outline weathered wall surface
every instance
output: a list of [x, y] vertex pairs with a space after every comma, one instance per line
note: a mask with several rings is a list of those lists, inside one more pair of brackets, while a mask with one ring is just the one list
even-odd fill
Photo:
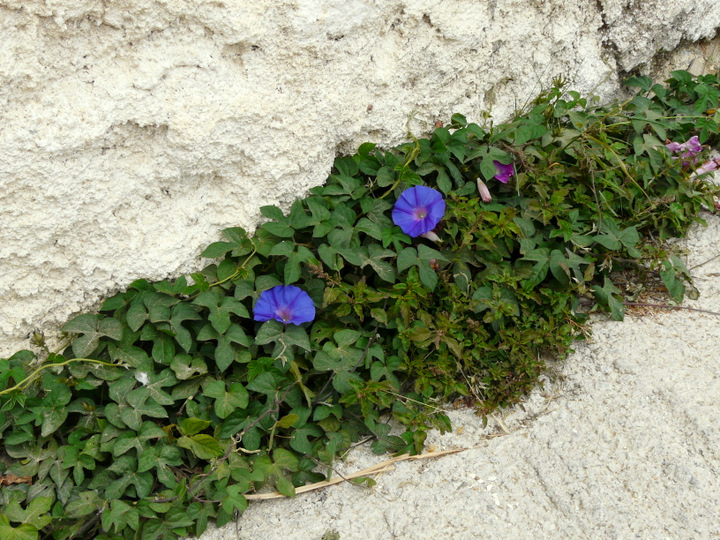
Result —
[[366, 140], [389, 146], [405, 140], [408, 122], [415, 135], [427, 132], [435, 121], [459, 111], [477, 122], [488, 108], [500, 119], [522, 105], [558, 74], [572, 81], [573, 88], [609, 99], [620, 92], [619, 74], [636, 69], [647, 72], [658, 52], [714, 36], [720, 24], [716, 0], [601, 0], [570, 3], [559, 0], [300, 0], [290, 1], [258, 0], [0, 0], [0, 303], [0, 356], [29, 345], [26, 337], [33, 328], [50, 329], [139, 277], [157, 280], [198, 269], [206, 264], [197, 255], [224, 227], [240, 225], [252, 230], [262, 204], [286, 203], [324, 181], [336, 152], [351, 151]]

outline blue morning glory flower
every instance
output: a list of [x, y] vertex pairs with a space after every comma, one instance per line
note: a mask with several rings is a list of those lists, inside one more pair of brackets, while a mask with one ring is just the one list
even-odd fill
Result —
[[302, 323], [312, 321], [315, 317], [315, 306], [307, 293], [298, 287], [291, 285], [278, 285], [261, 293], [254, 309], [254, 320], [263, 322], [274, 319], [286, 324], [290, 323], [298, 325]]
[[412, 237], [417, 237], [433, 230], [442, 218], [445, 212], [446, 204], [440, 192], [427, 186], [416, 186], [407, 189], [400, 195], [392, 211], [392, 220], [397, 225], [407, 234]]

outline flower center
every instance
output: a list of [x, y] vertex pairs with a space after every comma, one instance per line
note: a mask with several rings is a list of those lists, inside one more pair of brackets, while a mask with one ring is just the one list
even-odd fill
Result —
[[282, 321], [286, 323], [291, 320], [292, 316], [292, 313], [289, 307], [285, 306], [278, 308], [277, 313], [277, 314], [282, 320]]
[[415, 209], [413, 213], [413, 217], [417, 220], [421, 220], [426, 218], [427, 214], [427, 209], [423, 207], [420, 207]]

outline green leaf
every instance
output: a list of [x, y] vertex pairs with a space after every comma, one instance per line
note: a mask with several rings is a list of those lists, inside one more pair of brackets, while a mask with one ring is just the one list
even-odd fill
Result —
[[203, 434], [198, 434], [191, 437], [182, 436], [177, 440], [177, 444], [179, 447], [189, 449], [198, 459], [208, 460], [219, 457], [225, 453], [216, 439], [209, 435]]
[[295, 249], [295, 243], [291, 241], [283, 241], [278, 243], [270, 250], [269, 254], [275, 256], [284, 256], [286, 257], [293, 253]]
[[138, 371], [145, 372], [150, 372], [154, 370], [154, 362], [143, 349], [130, 345], [124, 344], [120, 346], [110, 345], [109, 350], [111, 358], [116, 361], [130, 366]]
[[230, 241], [226, 242], [216, 242], [209, 245], [201, 254], [202, 257], [211, 258], [218, 258], [223, 256], [230, 250], [233, 257], [239, 257], [247, 254], [251, 252], [253, 248], [252, 241], [248, 238], [245, 230], [240, 227], [235, 227], [226, 229], [222, 231], [223, 236]]
[[298, 471], [299, 463], [296, 455], [286, 449], [278, 448], [273, 451], [273, 461], [275, 466], [281, 469], [292, 471]]
[[157, 333], [153, 339], [152, 356], [154, 360], [160, 364], [170, 365], [176, 354], [175, 343], [169, 336], [163, 334]]
[[284, 329], [279, 339], [279, 341], [288, 346], [297, 346], [309, 352], [311, 351], [311, 344], [306, 329], [301, 326], [295, 325], [287, 325]]
[[334, 162], [334, 166], [337, 171], [342, 175], [350, 177], [355, 176], [358, 172], [358, 167], [355, 161], [350, 157], [337, 157]]
[[686, 289], [681, 277], [679, 276], [680, 272], [676, 271], [676, 266], [672, 263], [678, 260], [684, 269], [684, 265], [675, 255], [671, 261], [663, 261], [659, 272], [663, 282], [674, 301], [681, 302], [684, 297]]
[[133, 429], [139, 429], [142, 424], [142, 417], [145, 416], [155, 418], [168, 418], [168, 411], [153, 400], [148, 398], [148, 394], [144, 392], [131, 395], [134, 401], [130, 402], [130, 395], [127, 405], [120, 406], [120, 417], [124, 423]]
[[394, 184], [396, 180], [396, 172], [389, 167], [384, 166], [376, 170], [376, 182], [379, 187], [388, 187]]
[[286, 478], [286, 477], [278, 474], [275, 478], [275, 485], [278, 491], [279, 492], [287, 497], [293, 497], [296, 495], [295, 488], [291, 481]]
[[447, 258], [440, 252], [421, 243], [418, 248], [418, 259], [422, 261], [429, 261], [433, 259], [439, 261], [444, 261], [449, 262]]
[[262, 372], [246, 385], [247, 390], [271, 396], [275, 394], [278, 388], [278, 384], [272, 374], [267, 372]]
[[414, 265], [418, 264], [418, 258], [416, 249], [412, 247], [405, 247], [399, 254], [396, 262], [398, 273], [401, 273], [408, 268]]
[[621, 291], [616, 287], [614, 285], [610, 279], [606, 275], [602, 288], [599, 284], [592, 287], [599, 302], [610, 310], [613, 319], [620, 321], [624, 318], [625, 307], [622, 301]]
[[132, 507], [119, 499], [114, 499], [110, 501], [110, 507], [103, 512], [101, 521], [103, 530], [110, 531], [114, 528], [115, 532], [121, 532], [128, 526], [135, 531], [138, 527], [139, 523], [139, 513], [137, 509]]
[[247, 500], [241, 492], [242, 490], [241, 486], [233, 485], [228, 486], [226, 495], [222, 499], [222, 507], [227, 513], [232, 515], [235, 512], [243, 513], [246, 509], [248, 505]]
[[222, 241], [218, 241], [210, 244], [200, 255], [201, 257], [210, 258], [219, 258], [224, 256], [227, 252], [232, 250], [233, 245], [231, 243]]
[[46, 437], [57, 431], [67, 418], [68, 414], [68, 410], [56, 409], [52, 409], [44, 414], [41, 429], [41, 436]]
[[301, 263], [311, 260], [314, 260], [314, 256], [310, 250], [303, 246], [298, 246], [296, 251], [290, 254], [285, 265], [284, 276], [284, 283], [287, 285], [294, 283], [299, 280], [302, 273]]
[[229, 341], [221, 337], [218, 341], [214, 356], [217, 367], [223, 372], [236, 360], [236, 354], [232, 346]]
[[101, 337], [106, 337], [118, 341], [122, 338], [122, 325], [118, 320], [111, 318], [102, 318], [101, 316], [93, 314], [83, 314], [76, 317], [64, 325], [61, 329], [61, 331], [72, 334], [79, 334], [79, 337], [74, 340], [72, 344], [72, 348], [75, 355], [79, 358], [83, 358], [89, 356], [98, 346]]
[[43, 384], [46, 393], [43, 399], [43, 404], [54, 408], [64, 406], [68, 404], [72, 397], [72, 392], [65, 382], [64, 382], [58, 377], [52, 375], [46, 372], [43, 377]]
[[41, 429], [41, 436], [46, 437], [57, 431], [67, 418], [69, 410], [66, 406], [72, 397], [72, 393], [65, 383], [61, 382], [58, 378], [46, 372], [43, 378], [43, 382], [46, 392], [43, 402], [48, 408], [44, 411]]
[[366, 217], [362, 217], [358, 222], [355, 227], [357, 231], [362, 232], [373, 238], [377, 240], [382, 240], [382, 230], [381, 226], [377, 223], [371, 220]]
[[126, 431], [120, 434], [115, 441], [112, 450], [113, 456], [117, 457], [125, 453], [133, 447], [138, 451], [138, 456], [143, 454], [145, 447], [144, 443], [149, 440], [156, 439], [162, 439], [168, 435], [158, 426], [154, 423], [146, 420], [138, 433], [131, 431]]
[[70, 500], [64, 507], [65, 513], [70, 519], [78, 519], [89, 515], [97, 511], [102, 505], [102, 500], [96, 491], [89, 490], [80, 492], [78, 496]]
[[280, 223], [272, 222], [268, 222], [264, 224], [259, 228], [271, 234], [280, 238], [290, 238], [294, 235], [294, 230], [290, 227], [286, 225]]
[[172, 446], [161, 440], [156, 446], [145, 446], [144, 450], [138, 460], [137, 472], [145, 472], [155, 468], [159, 479], [162, 483], [169, 487], [174, 487], [178, 484], [174, 476], [168, 469], [170, 467], [175, 467], [183, 464], [183, 459], [180, 451], [177, 446]]
[[136, 406], [150, 398], [160, 405], [172, 405], [175, 401], [170, 395], [161, 388], [173, 386], [178, 382], [171, 369], [165, 369], [157, 375], [153, 374], [149, 374], [147, 383], [141, 387], [131, 391], [127, 394], [126, 401], [131, 405]]
[[649, 91], [652, 85], [652, 78], [645, 76], [640, 77], [631, 77], [624, 83], [628, 86], [632, 87], [636, 87], [646, 91]]
[[176, 356], [171, 363], [170, 366], [178, 380], [187, 380], [199, 375], [203, 375], [208, 372], [207, 364], [202, 357], [192, 357], [186, 354], [181, 354]]
[[49, 515], [53, 500], [51, 497], [40, 496], [31, 500], [25, 509], [21, 508], [19, 504], [16, 500], [11, 501], [4, 509], [5, 515], [13, 522], [30, 525], [37, 529], [41, 529], [51, 522], [53, 518]]
[[514, 140], [515, 144], [520, 145], [524, 144], [534, 139], [539, 139], [547, 132], [547, 128], [543, 125], [522, 122], [518, 127], [514, 134]]
[[550, 267], [550, 254], [548, 248], [543, 247], [534, 249], [526, 254], [521, 260], [532, 261], [536, 263], [533, 267], [529, 278], [523, 281], [524, 290], [530, 290], [543, 281], [547, 275]]
[[260, 211], [263, 216], [271, 220], [283, 223], [286, 219], [281, 209], [276, 206], [272, 205], [269, 205], [260, 207]]
[[182, 324], [184, 321], [193, 320], [201, 320], [202, 318], [198, 312], [190, 305], [186, 303], [179, 303], [172, 308], [170, 324], [178, 344], [187, 352], [191, 349], [193, 341], [191, 334]]
[[39, 531], [31, 525], [27, 524], [23, 524], [16, 527], [11, 526], [7, 516], [4, 514], [0, 514], [0, 537], [4, 540], [37, 540]]
[[186, 436], [191, 436], [196, 434], [210, 426], [213, 423], [209, 420], [204, 420], [194, 417], [182, 419], [179, 423], [179, 428], [182, 434]]
[[255, 342], [257, 345], [261, 345], [278, 342], [281, 338], [283, 333], [283, 324], [273, 319], [262, 324], [256, 335]]
[[327, 244], [321, 244], [318, 248], [318, 253], [323, 263], [328, 266], [329, 270], [338, 270], [342, 267], [337, 256], [338, 254], [337, 250]]
[[293, 449], [302, 454], [313, 455], [313, 447], [310, 438], [315, 438], [323, 435], [323, 430], [316, 425], [308, 424], [300, 428], [294, 430], [291, 437], [290, 445]]
[[147, 310], [142, 302], [140, 297], [137, 297], [131, 304], [126, 314], [126, 320], [131, 330], [136, 331], [145, 323], [148, 318], [148, 314]]
[[296, 414], [288, 414], [276, 422], [275, 426], [282, 428], [288, 428], [295, 424], [299, 420], [299, 416]]
[[208, 318], [215, 329], [219, 334], [223, 334], [227, 331], [231, 324], [230, 314], [234, 314], [242, 318], [250, 318], [247, 308], [233, 297], [226, 297], [216, 290], [210, 290], [201, 294], [194, 300], [194, 304], [206, 307], [210, 310], [210, 314]]
[[233, 383], [226, 391], [226, 384], [222, 381], [211, 381], [203, 385], [204, 395], [214, 399], [214, 408], [216, 415], [222, 419], [226, 418], [237, 409], [243, 409], [247, 407], [249, 400], [249, 395], [244, 386], [240, 383]]
[[381, 260], [395, 256], [395, 252], [381, 247], [380, 245], [373, 243], [367, 248], [362, 248], [358, 250], [358, 254], [360, 261], [360, 267], [363, 268], [370, 265], [381, 280], [394, 284], [396, 277], [396, 272], [392, 265]]

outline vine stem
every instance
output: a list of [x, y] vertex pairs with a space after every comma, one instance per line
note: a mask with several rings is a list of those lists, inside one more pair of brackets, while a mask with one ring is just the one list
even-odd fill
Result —
[[720, 312], [715, 312], [713, 311], [694, 308], [683, 306], [678, 306], [667, 304], [646, 303], [638, 302], [623, 302], [623, 305], [628, 306], [648, 307], [652, 307], [670, 309], [685, 310], [714, 315], [720, 316]]
[[6, 389], [0, 392], [0, 396], [11, 392], [15, 390], [22, 390], [38, 377], [43, 370], [55, 367], [61, 367], [69, 364], [73, 362], [84, 362], [95, 363], [115, 367], [125, 367], [125, 365], [120, 363], [112, 363], [94, 359], [84, 358], [74, 358], [62, 362], [46, 364], [41, 366], [21, 381], [14, 386]]
[[395, 189], [400, 183], [403, 179], [403, 174], [408, 168], [410, 163], [416, 158], [420, 151], [420, 144], [418, 140], [412, 133], [408, 128], [408, 133], [414, 142], [414, 146], [409, 152], [403, 165], [402, 170], [399, 175], [397, 180], [394, 183], [383, 195], [379, 197], [380, 200], [383, 199], [395, 190]]
[[614, 156], [623, 172], [628, 179], [639, 188], [648, 200], [652, 202], [652, 200], [642, 187], [639, 184], [628, 171], [623, 161], [611, 147], [605, 142], [589, 134], [585, 133], [584, 135], [589, 139], [597, 143], [603, 148]]
[[225, 283], [225, 282], [233, 280], [239, 276], [241, 271], [247, 263], [257, 252], [257, 248], [253, 246], [253, 249], [249, 256], [245, 259], [231, 275], [222, 280], [210, 284], [210, 287], [216, 286]]

